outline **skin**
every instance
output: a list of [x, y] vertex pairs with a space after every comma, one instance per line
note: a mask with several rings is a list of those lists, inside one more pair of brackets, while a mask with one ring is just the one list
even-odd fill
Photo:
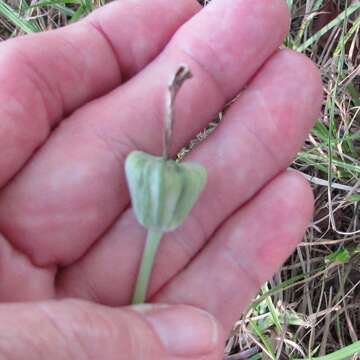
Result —
[[[193, 0], [123, 0], [104, 7], [78, 23], [59, 30], [13, 39], [0, 44], [0, 186], [0, 301], [0, 359], [188, 359], [222, 359], [224, 338], [263, 282], [270, 278], [300, 241], [312, 216], [313, 199], [310, 187], [300, 175], [286, 170], [318, 116], [321, 103], [321, 82], [317, 68], [304, 56], [287, 50], [278, 50], [288, 30], [289, 17], [285, 0], [215, 0], [204, 10]], [[199, 162], [208, 169], [209, 179], [207, 187], [184, 225], [164, 238], [156, 258], [149, 291], [151, 306], [129, 307], [144, 243], [146, 231], [137, 224], [130, 207], [123, 166], [127, 154], [136, 148], [157, 155], [161, 154], [163, 106], [166, 85], [180, 63], [188, 63], [195, 77], [185, 84], [177, 100], [172, 154], [176, 153], [221, 110], [225, 103], [241, 93], [227, 112], [218, 130], [188, 156], [188, 160]]]

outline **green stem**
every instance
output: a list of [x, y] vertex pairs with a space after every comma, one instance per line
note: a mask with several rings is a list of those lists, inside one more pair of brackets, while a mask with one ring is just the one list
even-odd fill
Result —
[[148, 232], [145, 246], [139, 271], [135, 289], [132, 302], [134, 304], [140, 304], [145, 302], [148, 285], [153, 263], [155, 255], [161, 240], [163, 233], [160, 231], [152, 230], [148, 230]]

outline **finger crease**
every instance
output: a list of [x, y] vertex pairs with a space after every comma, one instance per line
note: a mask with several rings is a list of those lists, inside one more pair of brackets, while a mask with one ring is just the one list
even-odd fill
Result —
[[[282, 169], [283, 167], [281, 160], [278, 155], [276, 151], [263, 140], [259, 135], [259, 131], [256, 132], [251, 125], [253, 125], [245, 121], [239, 122], [243, 127], [252, 137], [258, 144], [260, 144], [263, 149], [265, 154], [269, 155], [269, 156], [277, 168]], [[272, 114], [268, 107], [268, 106], [262, 94], [258, 91], [253, 91], [254, 95], [256, 96], [260, 103], [261, 107], [263, 110], [263, 114], [266, 118], [267, 124], [274, 124], [274, 119]]]
[[[56, 124], [59, 119], [64, 115], [65, 103], [63, 95], [58, 85], [54, 87], [49, 81], [45, 75], [40, 71], [36, 65], [32, 63], [30, 59], [25, 56], [24, 55], [23, 60], [25, 66], [29, 68], [28, 77], [34, 86], [41, 98], [43, 106], [42, 106], [45, 111], [47, 122], [47, 124], [50, 128], [52, 124]], [[52, 104], [61, 104], [55, 106], [53, 111], [51, 110], [49, 105], [49, 99], [57, 99], [50, 102]], [[34, 74], [35, 76], [31, 75]], [[44, 95], [47, 94], [48, 96]]]
[[262, 286], [262, 282], [259, 277], [255, 271], [252, 271], [256, 268], [255, 267], [253, 263], [250, 271], [245, 264], [240, 260], [244, 257], [239, 256], [235, 256], [236, 252], [227, 244], [226, 244], [222, 246], [221, 252], [222, 256], [223, 256], [233, 264], [235, 265], [235, 266], [240, 272], [241, 273], [243, 278], [248, 280], [248, 282], [253, 288], [254, 289], [258, 289]]
[[67, 346], [69, 342], [67, 336], [66, 336], [53, 315], [52, 312], [47, 309], [47, 305], [41, 304], [39, 304], [38, 307], [41, 312], [47, 321], [49, 325], [53, 328], [58, 337], [60, 341], [62, 341], [64, 346], [59, 347], [65, 351], [68, 359], [73, 359], [73, 355], [74, 355], [70, 350], [70, 346]]
[[100, 23], [95, 20], [91, 17], [89, 17], [86, 24], [88, 24], [90, 28], [95, 30], [96, 34], [97, 32], [103, 40], [107, 45], [112, 54], [113, 58], [114, 58], [117, 65], [118, 69], [119, 78], [121, 79], [122, 77], [122, 73], [117, 52], [114, 47], [112, 42], [106, 32], [102, 27]]
[[[208, 71], [204, 65], [200, 62], [188, 51], [182, 48], [178, 49], [187, 57], [199, 67], [204, 74], [210, 79], [213, 84], [215, 88], [217, 93], [218, 93], [222, 100], [223, 104], [228, 100], [224, 90], [220, 83], [211, 72]], [[206, 46], [212, 51], [210, 52], [214, 52], [208, 45]], [[215, 52], [214, 55], [215, 57]]]

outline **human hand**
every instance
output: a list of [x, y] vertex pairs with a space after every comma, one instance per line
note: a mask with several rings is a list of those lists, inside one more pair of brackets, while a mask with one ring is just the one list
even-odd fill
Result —
[[[0, 306], [0, 354], [3, 359], [184, 359], [222, 359], [224, 337], [264, 281], [272, 275], [295, 247], [312, 215], [313, 203], [311, 190], [301, 176], [285, 171], [303, 142], [320, 110], [321, 86], [318, 70], [303, 56], [287, 50], [277, 50], [287, 32], [289, 20], [285, 0], [216, 0], [198, 14], [200, 8], [194, 0], [171, 1], [165, 0], [139, 1], [122, 0], [104, 7], [77, 24], [59, 30], [15, 39], [0, 44], [0, 130], [0, 181], [2, 188], [0, 195], [0, 243], [1, 265], [0, 300], [7, 303]], [[129, 197], [124, 176], [124, 158], [135, 148], [160, 156], [164, 93], [167, 83], [180, 63], [189, 64], [195, 77], [183, 87], [177, 101], [172, 154], [176, 153], [221, 110], [225, 103], [243, 90], [239, 98], [231, 105], [217, 131], [189, 154], [188, 159], [205, 165], [209, 176], [207, 187], [184, 225], [163, 239], [155, 262], [149, 292], [149, 302], [172, 305], [128, 307], [142, 254], [146, 231], [138, 225], [129, 206]]]

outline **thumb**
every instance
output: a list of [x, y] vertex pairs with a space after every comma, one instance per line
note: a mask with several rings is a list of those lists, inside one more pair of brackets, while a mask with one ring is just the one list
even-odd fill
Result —
[[224, 339], [220, 328], [216, 321], [206, 312], [189, 306], [179, 305], [170, 306], [164, 305], [143, 305], [116, 309], [77, 300], [65, 300], [39, 303], [0, 305], [0, 358], [15, 360], [25, 359], [32, 360], [46, 359], [59, 360], [75, 359], [82, 360], [92, 359], [111, 360], [131, 360], [136, 359], [159, 360], [185, 359], [198, 360], [202, 359], [213, 360], [220, 360], [223, 356]]

